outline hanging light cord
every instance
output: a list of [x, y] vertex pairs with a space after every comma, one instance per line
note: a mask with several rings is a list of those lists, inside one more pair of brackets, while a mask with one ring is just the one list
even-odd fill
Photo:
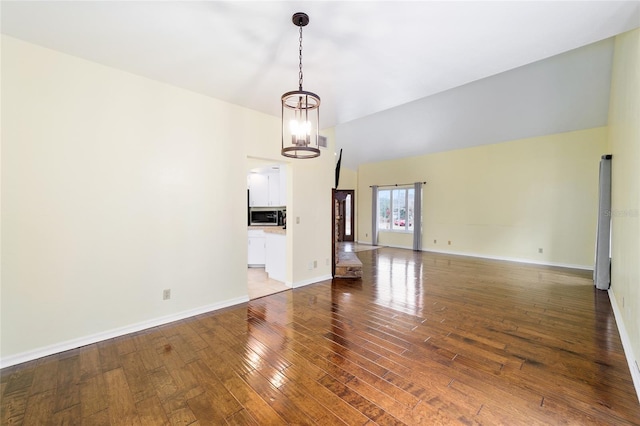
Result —
[[299, 90], [302, 91], [303, 89], [303, 77], [302, 56], [302, 25], [300, 25], [299, 28], [299, 81]]

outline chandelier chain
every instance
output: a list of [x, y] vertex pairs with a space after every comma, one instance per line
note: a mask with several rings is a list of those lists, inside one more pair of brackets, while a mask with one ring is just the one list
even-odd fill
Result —
[[303, 77], [302, 56], [302, 25], [300, 25], [299, 28], [299, 90], [302, 91], [303, 83]]

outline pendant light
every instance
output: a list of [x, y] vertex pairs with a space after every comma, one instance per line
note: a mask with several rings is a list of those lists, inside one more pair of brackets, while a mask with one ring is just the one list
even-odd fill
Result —
[[311, 158], [318, 157], [320, 153], [318, 142], [320, 97], [314, 93], [303, 90], [302, 43], [302, 28], [310, 22], [307, 14], [300, 12], [293, 14], [292, 23], [299, 27], [299, 90], [284, 93], [281, 98], [282, 108], [282, 144], [281, 155], [292, 158]]

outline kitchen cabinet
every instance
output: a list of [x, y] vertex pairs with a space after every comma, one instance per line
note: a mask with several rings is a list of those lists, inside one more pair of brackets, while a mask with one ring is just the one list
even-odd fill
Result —
[[256, 173], [250, 173], [249, 176], [249, 185], [250, 207], [258, 207], [269, 206], [269, 182], [268, 175], [264, 174]]
[[266, 262], [266, 240], [264, 231], [260, 230], [248, 230], [248, 265], [256, 267], [264, 267]]
[[251, 173], [248, 178], [250, 199], [250, 207], [277, 207], [286, 205], [286, 182], [281, 177], [281, 173]]
[[269, 206], [281, 206], [280, 201], [280, 178], [279, 174], [268, 174], [268, 200]]
[[267, 232], [265, 233], [266, 239], [266, 257], [265, 270], [270, 278], [278, 281], [285, 282], [286, 280], [286, 236], [282, 234]]
[[282, 165], [279, 172], [279, 192], [280, 206], [287, 206], [287, 189], [286, 168]]

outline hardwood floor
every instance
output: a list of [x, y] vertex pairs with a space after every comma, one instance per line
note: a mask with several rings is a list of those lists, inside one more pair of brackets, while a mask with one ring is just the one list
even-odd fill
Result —
[[2, 424], [72, 424], [207, 425], [346, 424], [350, 425], [425, 424], [547, 425], [552, 424], [640, 424], [640, 410], [606, 292], [594, 290], [589, 272], [382, 248], [357, 253], [364, 265], [363, 280], [330, 281], [257, 299], [245, 304], [70, 351], [1, 371]]

